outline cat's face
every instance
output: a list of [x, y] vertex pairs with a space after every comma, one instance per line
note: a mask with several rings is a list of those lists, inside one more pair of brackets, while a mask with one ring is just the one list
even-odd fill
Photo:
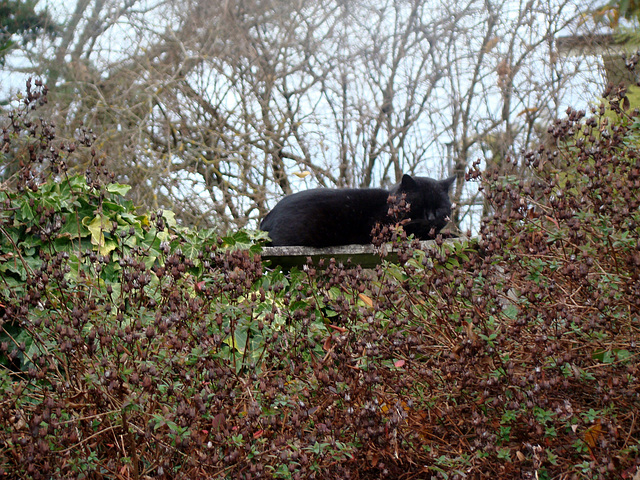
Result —
[[439, 230], [445, 226], [449, 220], [451, 213], [451, 202], [449, 196], [449, 191], [456, 177], [452, 177], [444, 180], [436, 180], [425, 177], [412, 177], [408, 175], [404, 175], [401, 182], [392, 189], [390, 193], [396, 195], [405, 193], [407, 203], [409, 204], [409, 211], [406, 217], [410, 218], [412, 223], [417, 223], [422, 222], [430, 227]]

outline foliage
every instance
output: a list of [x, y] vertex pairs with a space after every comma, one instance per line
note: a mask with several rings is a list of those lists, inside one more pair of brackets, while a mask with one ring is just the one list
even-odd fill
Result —
[[[609, 91], [609, 105], [619, 116], [613, 123], [602, 106], [591, 118], [572, 110], [549, 129], [558, 145], [527, 154], [520, 162], [531, 172], [528, 183], [505, 175], [503, 171], [469, 171], [469, 180], [479, 180], [495, 215], [485, 221], [477, 242], [439, 240], [425, 247], [405, 239], [401, 231], [390, 231], [399, 252], [399, 264], [384, 262], [373, 271], [328, 260], [290, 273], [262, 266], [258, 236], [242, 232], [226, 237], [177, 227], [168, 212], [142, 215], [123, 197], [128, 187], [111, 182], [87, 134], [76, 146], [56, 142], [51, 124], [30, 118], [41, 99], [37, 89], [24, 96], [23, 107], [4, 130], [4, 152], [22, 143], [33, 147], [33, 162], [20, 165], [1, 195], [0, 243], [2, 354], [0, 377], [0, 470], [12, 478], [566, 478], [632, 478], [640, 464], [638, 340], [640, 322], [640, 153], [637, 148], [638, 117], [625, 111], [624, 90]], [[83, 148], [94, 161], [84, 177], [66, 175], [65, 160]]]

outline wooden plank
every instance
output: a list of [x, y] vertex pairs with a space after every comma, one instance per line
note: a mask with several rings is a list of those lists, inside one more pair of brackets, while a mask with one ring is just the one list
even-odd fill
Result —
[[[300, 268], [307, 263], [309, 257], [315, 265], [321, 259], [329, 259], [333, 258], [339, 263], [346, 264], [349, 259], [352, 265], [359, 265], [365, 268], [372, 268], [381, 263], [380, 250], [372, 245], [350, 245], [322, 248], [316, 248], [300, 246], [287, 246], [263, 247], [262, 258], [269, 267], [281, 266], [285, 271], [295, 267]], [[391, 262], [398, 262], [397, 253], [390, 244], [385, 244], [380, 248], [385, 248], [387, 252], [385, 259]], [[420, 249], [425, 250], [436, 245], [436, 240], [420, 241]], [[469, 240], [465, 237], [443, 239], [444, 244]]]

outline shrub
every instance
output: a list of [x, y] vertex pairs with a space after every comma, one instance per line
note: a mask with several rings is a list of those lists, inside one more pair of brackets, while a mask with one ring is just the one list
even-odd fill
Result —
[[[13, 478], [488, 478], [632, 478], [638, 467], [638, 382], [640, 170], [635, 115], [624, 112], [624, 90], [610, 93], [619, 118], [613, 123], [602, 107], [589, 118], [572, 110], [550, 130], [559, 147], [526, 154], [517, 166], [528, 175], [516, 177], [500, 172], [469, 171], [468, 179], [480, 181], [495, 214], [483, 224], [477, 241], [437, 242], [425, 248], [394, 231], [400, 264], [381, 263], [373, 272], [328, 260], [289, 272], [261, 265], [260, 235], [241, 232], [221, 239], [212, 231], [195, 231], [177, 226], [168, 211], [142, 215], [124, 197], [127, 187], [113, 182], [91, 144], [90, 132], [81, 132], [77, 145], [56, 144], [53, 125], [29, 117], [45, 92], [34, 89], [4, 131], [3, 166], [13, 165], [10, 188], [0, 193], [1, 342], [0, 399], [0, 471]], [[78, 149], [88, 149], [95, 159], [93, 169], [78, 177], [67, 172], [64, 161]], [[21, 166], [10, 162], [25, 151]]]

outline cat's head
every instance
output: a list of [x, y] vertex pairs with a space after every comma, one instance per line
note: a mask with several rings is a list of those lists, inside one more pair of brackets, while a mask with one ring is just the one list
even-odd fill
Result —
[[412, 223], [417, 222], [423, 223], [436, 230], [436, 233], [446, 225], [450, 218], [451, 212], [451, 201], [449, 197], [449, 192], [455, 180], [455, 176], [442, 180], [436, 180], [425, 177], [415, 177], [405, 174], [400, 182], [391, 189], [390, 194], [399, 199], [404, 193], [408, 207], [408, 211], [404, 218], [410, 218]]

